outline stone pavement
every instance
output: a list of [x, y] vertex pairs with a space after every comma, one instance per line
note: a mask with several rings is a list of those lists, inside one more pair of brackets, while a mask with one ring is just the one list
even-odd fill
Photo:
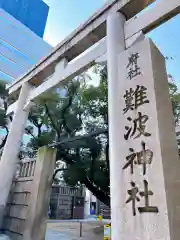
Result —
[[56, 222], [47, 224], [47, 230], [46, 239], [44, 240], [103, 240], [103, 224], [98, 222], [83, 222], [82, 225], [82, 237], [80, 237], [80, 223], [78, 222], [67, 222], [69, 221], [61, 222], [63, 221], [59, 222], [58, 221]]
[[47, 230], [46, 236], [45, 240], [71, 240], [71, 237], [70, 237], [65, 234], [57, 232], [58, 231]]

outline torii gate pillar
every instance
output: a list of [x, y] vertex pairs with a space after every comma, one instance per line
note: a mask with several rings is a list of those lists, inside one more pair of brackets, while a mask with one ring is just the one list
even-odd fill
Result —
[[121, 202], [120, 204], [121, 196], [121, 175], [119, 170], [120, 168], [120, 163], [119, 158], [120, 154], [119, 150], [120, 150], [119, 146], [120, 142], [120, 113], [118, 110], [118, 106], [120, 102], [119, 88], [118, 83], [119, 85], [118, 66], [118, 53], [125, 51], [125, 43], [124, 30], [125, 18], [122, 13], [114, 12], [108, 16], [107, 21], [107, 55], [108, 77], [108, 96], [109, 126], [109, 130], [110, 168], [110, 180], [111, 202], [111, 225], [113, 230], [112, 233], [112, 239], [115, 240], [119, 239], [122, 231], [121, 226], [122, 219], [121, 216]]
[[28, 116], [29, 112], [29, 110], [23, 110], [25, 104], [28, 96], [32, 87], [29, 83], [25, 83], [22, 87], [20, 93], [19, 98], [17, 102], [17, 105], [10, 128], [9, 133], [3, 152], [0, 163], [0, 225], [1, 225], [4, 212], [4, 208], [5, 208], [8, 196], [11, 186], [16, 167], [18, 160], [18, 156], [24, 131]]

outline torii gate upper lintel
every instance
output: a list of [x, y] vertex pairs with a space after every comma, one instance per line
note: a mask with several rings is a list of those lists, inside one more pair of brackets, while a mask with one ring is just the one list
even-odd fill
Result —
[[[35, 101], [40, 95], [56, 86], [61, 82], [80, 73], [96, 62], [104, 56], [104, 59], [108, 61], [108, 69], [112, 72], [109, 76], [109, 87], [110, 91], [109, 98], [109, 108], [111, 108], [109, 117], [110, 125], [117, 124], [115, 120], [116, 116], [115, 113], [116, 103], [113, 98], [113, 92], [116, 88], [115, 84], [117, 76], [117, 70], [114, 64], [117, 59], [117, 53], [123, 51], [139, 37], [171, 18], [180, 12], [180, 0], [174, 0], [169, 1], [163, 0], [154, 4], [153, 8], [146, 11], [138, 16], [135, 16], [148, 5], [155, 1], [151, 0], [113, 0], [95, 14], [87, 21], [76, 30], [54, 49], [49, 55], [23, 76], [8, 86], [9, 95], [20, 90], [19, 100], [8, 108], [8, 113], [14, 111], [14, 117], [0, 163], [0, 221], [2, 218], [11, 184], [22, 137], [32, 101]], [[117, 229], [115, 235], [117, 236], [120, 231], [117, 219], [112, 219], [113, 224]], [[97, 42], [100, 42], [95, 47], [81, 56], [79, 55]], [[118, 194], [111, 193], [112, 202], [117, 202]], [[117, 140], [114, 131], [110, 132], [111, 139]], [[115, 163], [115, 156], [112, 156], [110, 162]], [[116, 176], [111, 176], [112, 182], [116, 180]], [[68, 63], [72, 60], [75, 60], [71, 63]], [[112, 151], [116, 151], [115, 147]], [[119, 217], [120, 220], [120, 212]]]
[[[75, 58], [83, 52], [106, 36], [106, 19], [108, 14], [112, 11], [121, 11], [125, 15], [127, 20], [132, 20], [134, 16], [142, 10], [148, 5], [155, 1], [153, 0], [112, 0], [98, 11], [84, 23], [82, 24], [66, 38], [55, 47], [51, 53], [26, 73], [14, 82], [7, 87], [11, 92], [15, 91], [20, 88], [23, 79], [26, 83], [26, 81], [33, 81], [33, 84], [39, 85], [39, 82], [52, 73], [54, 69], [54, 64], [62, 58], [65, 57], [68, 61], [68, 62]], [[41, 75], [41, 72], [48, 68], [49, 68], [46, 74]], [[129, 35], [133, 35], [136, 33], [130, 31]], [[35, 80], [37, 75], [38, 80], [39, 81]], [[131, 36], [127, 36], [126, 38], [132, 37]], [[53, 64], [52, 68], [49, 67]]]

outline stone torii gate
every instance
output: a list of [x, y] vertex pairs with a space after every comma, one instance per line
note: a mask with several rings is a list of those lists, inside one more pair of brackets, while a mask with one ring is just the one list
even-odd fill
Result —
[[[122, 218], [120, 201], [122, 188], [121, 179], [122, 175], [118, 165], [120, 153], [119, 147], [121, 128], [120, 118], [117, 109], [119, 97], [118, 96], [117, 79], [119, 79], [117, 58], [119, 53], [123, 52], [135, 43], [144, 39], [144, 35], [153, 29], [176, 15], [180, 12], [180, 0], [161, 0], [157, 2], [152, 0], [112, 0], [101, 9], [95, 13], [92, 17], [78, 28], [55, 48], [48, 56], [31, 69], [25, 74], [7, 87], [10, 95], [19, 94], [18, 100], [8, 108], [7, 115], [14, 111], [14, 115], [10, 130], [0, 163], [0, 218], [2, 218], [3, 212], [5, 207], [17, 161], [22, 137], [30, 109], [33, 103], [45, 93], [65, 81], [81, 73], [96, 63], [103, 63], [107, 61], [108, 69], [109, 117], [110, 156], [110, 177], [112, 218], [112, 240], [116, 240], [123, 239]], [[152, 2], [155, 2], [154, 6], [141, 14], [137, 16], [135, 16]], [[179, 240], [176, 238], [167, 236], [166, 239]], [[134, 237], [134, 239], [152, 239], [150, 238], [138, 238]], [[88, 48], [94, 45], [91, 49]]]

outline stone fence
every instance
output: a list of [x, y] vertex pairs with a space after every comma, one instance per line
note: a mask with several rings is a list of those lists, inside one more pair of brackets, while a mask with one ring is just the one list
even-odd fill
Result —
[[51, 191], [52, 181], [53, 172], [55, 167], [56, 150], [44, 147], [39, 149], [38, 153], [37, 160], [33, 159], [26, 160], [21, 163], [17, 174], [13, 182], [6, 209], [3, 224], [3, 231], [8, 235], [14, 240], [39, 240], [44, 239], [45, 235], [46, 227], [46, 221], [47, 217]]

